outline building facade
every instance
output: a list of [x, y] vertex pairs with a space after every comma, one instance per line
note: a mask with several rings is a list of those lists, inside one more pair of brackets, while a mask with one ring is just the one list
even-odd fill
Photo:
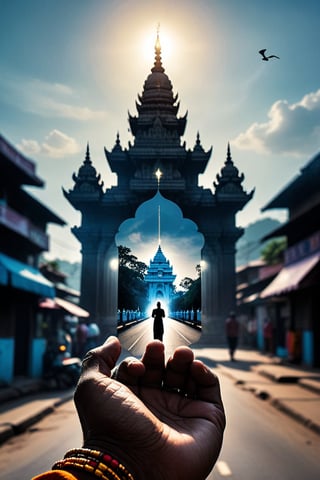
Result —
[[20, 153], [4, 138], [0, 135], [0, 295], [1, 299], [0, 318], [0, 382], [11, 382], [14, 376], [38, 376], [41, 371], [42, 358], [45, 347], [45, 340], [42, 336], [40, 325], [38, 321], [38, 304], [42, 297], [55, 298], [55, 289], [53, 283], [43, 276], [38, 267], [40, 254], [48, 250], [49, 246], [49, 238], [46, 232], [48, 223], [65, 224], [63, 220], [25, 190], [23, 186], [43, 187], [45, 182], [37, 176], [35, 164]]
[[[279, 356], [287, 355], [283, 348], [283, 339], [278, 338], [281, 332], [276, 330], [276, 320], [273, 315], [273, 306], [268, 300], [260, 298], [261, 293], [274, 279], [282, 268], [282, 264], [267, 265], [263, 260], [256, 260], [237, 268], [236, 278], [237, 288], [237, 312], [241, 327], [240, 341], [242, 345], [257, 348], [265, 353], [276, 354]], [[266, 321], [271, 322], [272, 339], [266, 348], [264, 336]]]
[[289, 358], [294, 362], [319, 367], [320, 362], [320, 222], [320, 152], [301, 169], [298, 176], [266, 205], [262, 210], [277, 209], [288, 209], [288, 222], [268, 235], [264, 240], [286, 235], [287, 241], [287, 246], [284, 265], [273, 281], [261, 292], [260, 297], [269, 303], [272, 308], [275, 321], [276, 330], [282, 333], [278, 340]]

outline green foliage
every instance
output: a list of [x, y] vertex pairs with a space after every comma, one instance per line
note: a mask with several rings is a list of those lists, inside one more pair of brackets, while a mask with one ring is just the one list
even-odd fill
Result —
[[138, 261], [137, 257], [131, 254], [130, 248], [123, 246], [118, 246], [119, 258], [119, 272], [118, 295], [118, 308], [121, 310], [125, 309], [134, 310], [139, 309], [143, 311], [146, 305], [147, 291], [147, 286], [144, 281], [144, 276], [147, 270], [147, 265], [142, 262]]
[[265, 218], [256, 221], [246, 226], [244, 233], [239, 239], [236, 246], [237, 251], [236, 256], [236, 266], [246, 265], [250, 262], [261, 258], [261, 253], [265, 245], [261, 241], [263, 237], [264, 237], [272, 231], [278, 228], [281, 224], [279, 221], [271, 218]]
[[275, 239], [268, 242], [261, 252], [262, 259], [269, 265], [273, 265], [275, 264], [282, 263], [284, 259], [284, 253], [287, 246], [287, 242], [286, 238], [278, 238], [280, 239]]
[[185, 290], [189, 290], [193, 282], [193, 278], [192, 280], [190, 277], [186, 277], [182, 279], [179, 285], [180, 286]]
[[49, 269], [50, 269], [55, 272], [59, 272], [61, 271], [59, 261], [56, 259], [48, 261], [46, 263]]
[[180, 285], [186, 292], [177, 292], [175, 297], [172, 303], [172, 310], [194, 310], [201, 309], [201, 282], [200, 269], [198, 264], [196, 268], [198, 274], [198, 278], [194, 280], [189, 277], [185, 277], [180, 283]]

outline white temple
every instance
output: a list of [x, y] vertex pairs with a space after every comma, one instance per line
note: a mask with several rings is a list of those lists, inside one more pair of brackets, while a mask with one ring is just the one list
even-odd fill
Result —
[[176, 277], [173, 273], [173, 268], [170, 263], [166, 258], [162, 251], [160, 244], [159, 243], [158, 249], [153, 259], [150, 263], [147, 273], [144, 279], [148, 286], [148, 294], [150, 305], [155, 307], [157, 302], [160, 301], [162, 305], [166, 305], [168, 309], [172, 296], [174, 287], [173, 286]]

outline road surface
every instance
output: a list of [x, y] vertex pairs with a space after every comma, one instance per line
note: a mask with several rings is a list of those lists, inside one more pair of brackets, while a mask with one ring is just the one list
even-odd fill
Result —
[[[173, 352], [176, 347], [183, 345], [189, 345], [197, 342], [201, 335], [201, 331], [197, 329], [193, 328], [188, 325], [169, 318], [164, 319], [164, 332], [163, 341], [165, 345], [166, 358]], [[126, 330], [119, 334], [119, 338], [123, 346], [133, 355], [139, 357], [143, 354], [147, 343], [153, 340], [153, 319], [150, 318]]]
[[[230, 378], [221, 374], [216, 370], [220, 378], [227, 419], [227, 426], [222, 450], [218, 462], [207, 480], [320, 480], [320, 437], [273, 407], [269, 403], [256, 398], [253, 394], [234, 385]], [[0, 468], [2, 480], [28, 480], [38, 473], [46, 470], [69, 449], [81, 445], [81, 431], [72, 401], [57, 408], [56, 412], [46, 417], [27, 432], [11, 439], [0, 447]]]

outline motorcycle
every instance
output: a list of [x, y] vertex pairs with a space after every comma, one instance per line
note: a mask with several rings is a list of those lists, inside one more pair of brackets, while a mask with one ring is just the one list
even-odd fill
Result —
[[72, 357], [67, 350], [67, 345], [54, 343], [53, 344], [49, 344], [44, 355], [44, 379], [47, 383], [50, 389], [63, 389], [72, 387], [76, 385], [80, 376], [81, 370], [81, 360], [77, 357]]

